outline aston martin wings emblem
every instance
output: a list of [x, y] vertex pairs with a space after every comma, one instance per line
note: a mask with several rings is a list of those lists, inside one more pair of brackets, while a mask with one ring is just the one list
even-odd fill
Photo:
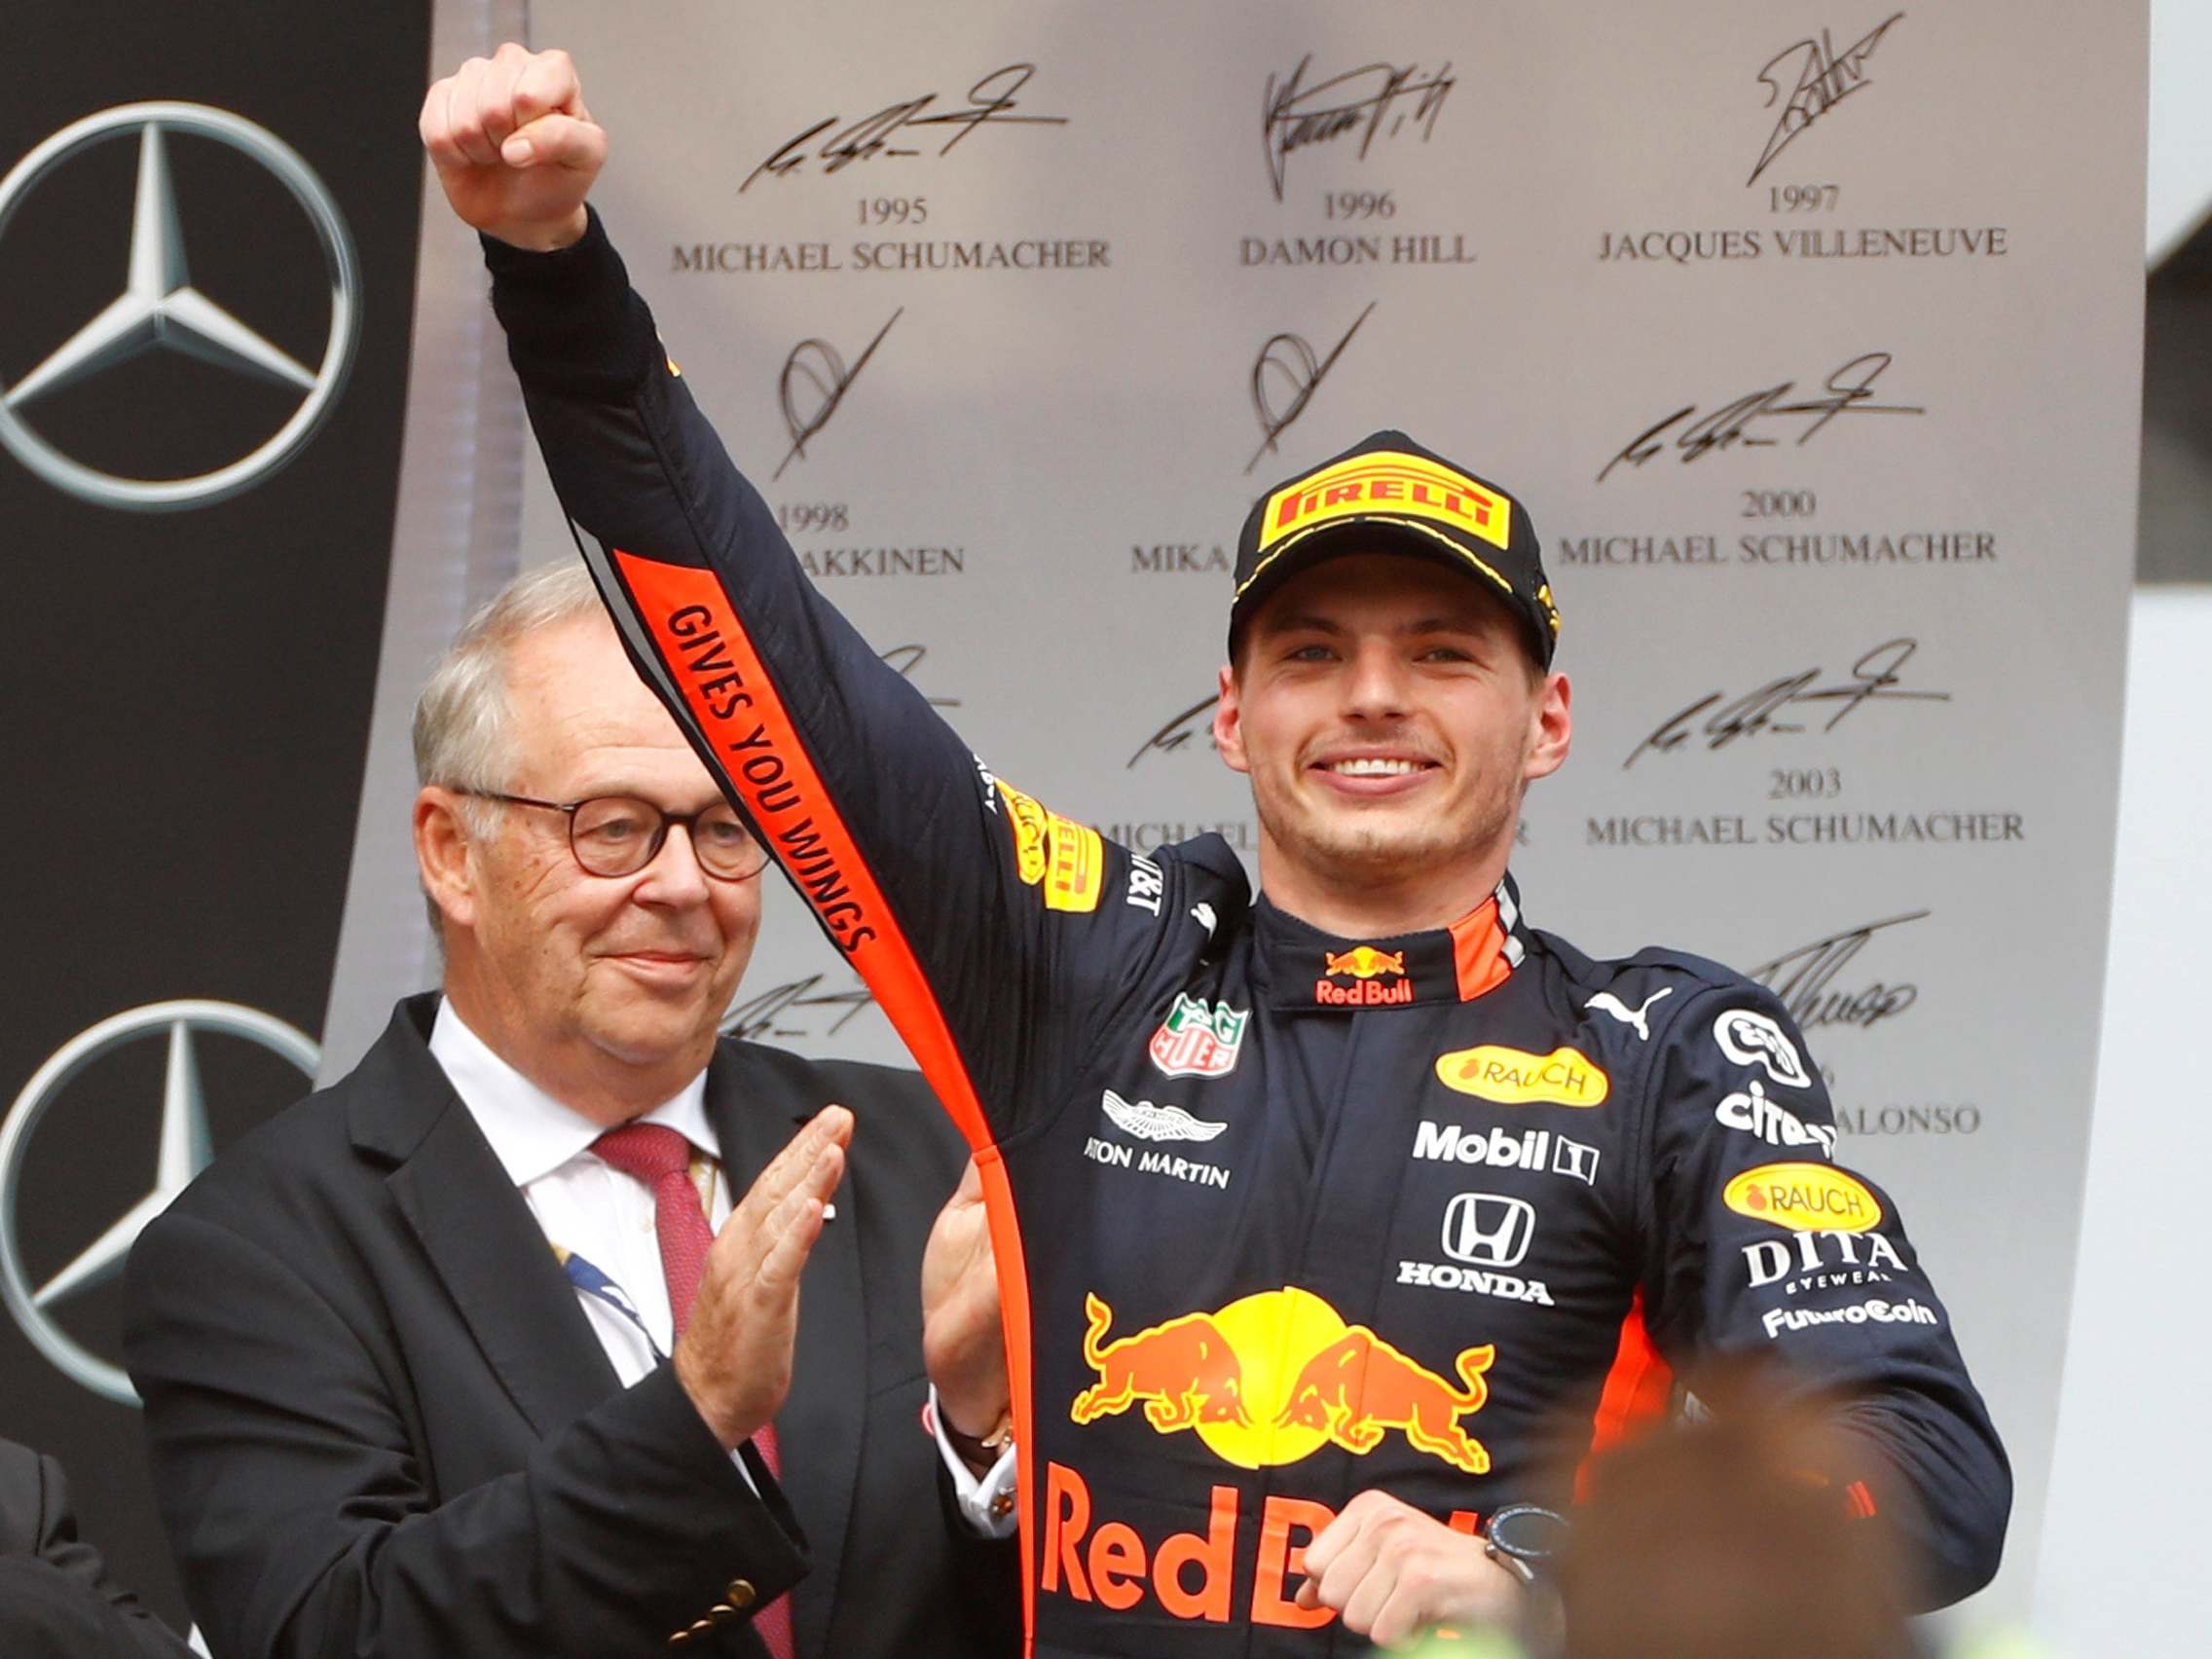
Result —
[[1110, 1089], [1103, 1090], [1102, 1107], [1111, 1121], [1123, 1131], [1136, 1138], [1154, 1141], [1210, 1141], [1225, 1131], [1227, 1123], [1201, 1121], [1178, 1106], [1156, 1104], [1148, 1100], [1128, 1102]]

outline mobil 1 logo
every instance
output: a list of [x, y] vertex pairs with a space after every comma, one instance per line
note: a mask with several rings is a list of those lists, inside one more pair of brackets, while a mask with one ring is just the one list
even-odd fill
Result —
[[1511, 1131], [1494, 1125], [1487, 1130], [1423, 1120], [1418, 1129], [1412, 1155], [1415, 1160], [1565, 1175], [1594, 1186], [1600, 1160], [1601, 1150], [1549, 1129], [1538, 1128]]

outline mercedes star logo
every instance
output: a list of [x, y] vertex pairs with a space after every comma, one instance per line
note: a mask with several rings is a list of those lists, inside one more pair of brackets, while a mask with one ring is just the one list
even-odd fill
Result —
[[[85, 1349], [56, 1324], [51, 1312], [58, 1304], [116, 1275], [139, 1234], [210, 1161], [211, 1148], [195, 1050], [196, 1031], [243, 1039], [274, 1051], [313, 1080], [320, 1057], [316, 1043], [281, 1019], [249, 1008], [218, 1001], [175, 1000], [148, 1005], [111, 1016], [65, 1043], [32, 1075], [0, 1125], [0, 1297], [33, 1345], [74, 1382], [119, 1404], [137, 1405], [138, 1397], [124, 1370]], [[40, 1288], [30, 1286], [18, 1235], [18, 1191], [27, 1143], [48, 1110], [78, 1074], [99, 1056], [125, 1044], [166, 1034], [167, 1049], [154, 1188]]]
[[[240, 493], [284, 463], [305, 444], [336, 400], [348, 374], [358, 332], [361, 278], [351, 240], [329, 192], [298, 153], [266, 129], [230, 112], [193, 103], [156, 101], [120, 106], [81, 119], [34, 147], [0, 182], [0, 239], [20, 203], [40, 180], [81, 150], [114, 136], [136, 132], [139, 151], [128, 270], [122, 292], [13, 386], [0, 386], [0, 442], [48, 483], [95, 505], [157, 512], [207, 504]], [[103, 472], [66, 456], [35, 432], [18, 412], [39, 398], [156, 348], [175, 350], [239, 373], [297, 388], [303, 400], [279, 429], [247, 456], [198, 476], [148, 480]], [[166, 134], [186, 133], [219, 142], [258, 163], [282, 183], [310, 218], [322, 251], [330, 300], [328, 332], [320, 363], [311, 370], [192, 285], [169, 171]]]

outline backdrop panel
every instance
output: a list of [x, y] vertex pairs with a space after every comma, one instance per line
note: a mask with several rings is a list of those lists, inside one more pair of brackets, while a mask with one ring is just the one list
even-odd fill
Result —
[[[1250, 799], [1204, 733], [1236, 523], [1260, 488], [1382, 425], [1397, 425], [1521, 492], [1544, 535], [1578, 717], [1574, 761], [1532, 793], [1518, 869], [1533, 919], [1602, 952], [1663, 940], [1758, 971], [1790, 1000], [1833, 1087], [1850, 1159], [1899, 1195], [2016, 1459], [2021, 1494], [1998, 1605], [2019, 1607], [2040, 1519], [2076, 1233], [2105, 935], [2138, 429], [2145, 11], [1983, 0], [1923, 10], [1711, 0], [1669, 7], [1417, 4], [779, 9], [680, 0], [646, 9], [539, 0], [535, 39], [573, 50], [615, 154], [598, 199], [694, 390], [775, 504], [817, 583], [940, 701], [999, 775], [1141, 847], [1214, 828], [1250, 853]], [[803, 1050], [895, 1056], [889, 1031], [793, 903], [772, 906], [737, 1022]], [[523, 524], [530, 557], [560, 555], [568, 532], [534, 465]]]
[[0, 973], [0, 1269], [10, 1316], [0, 1318], [0, 1433], [58, 1454], [70, 1469], [87, 1530], [166, 1617], [185, 1618], [147, 1492], [138, 1427], [118, 1361], [116, 1271], [136, 1229], [216, 1149], [306, 1089], [337, 937], [377, 660], [413, 286], [418, 166], [411, 135], [426, 42], [424, 6], [381, 7], [375, 18], [312, 6], [87, 4], [12, 9], [6, 50], [14, 74], [0, 119], [0, 516], [9, 528], [8, 602], [0, 608], [0, 704], [8, 713], [8, 844], [0, 890], [12, 949]]

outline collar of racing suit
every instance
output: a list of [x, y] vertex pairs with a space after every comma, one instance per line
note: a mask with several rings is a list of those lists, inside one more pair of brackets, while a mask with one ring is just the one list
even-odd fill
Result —
[[1330, 935], [1277, 908], [1263, 894], [1254, 906], [1255, 940], [1266, 1001], [1272, 1007], [1342, 1012], [1471, 1001], [1500, 986], [1526, 957], [1526, 936], [1516, 886], [1509, 874], [1481, 905], [1446, 927], [1380, 938], [1352, 939]]

